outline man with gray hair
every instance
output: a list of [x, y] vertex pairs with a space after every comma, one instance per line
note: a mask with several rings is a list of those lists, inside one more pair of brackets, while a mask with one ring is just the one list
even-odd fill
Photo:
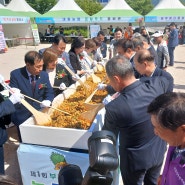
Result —
[[134, 49], [136, 52], [142, 49], [146, 49], [150, 51], [150, 53], [154, 56], [154, 60], [156, 65], [158, 64], [158, 58], [157, 53], [153, 45], [148, 43], [148, 41], [145, 37], [141, 36], [135, 36], [137, 37], [133, 37], [132, 40]]
[[163, 161], [164, 155], [166, 148], [166, 143], [155, 135], [151, 122], [150, 116], [147, 112], [147, 108], [151, 101], [159, 95], [167, 92], [169, 84], [168, 80], [162, 77], [150, 78], [144, 80], [146, 81], [136, 80], [132, 64], [128, 60], [121, 56], [116, 56], [107, 62], [106, 67], [106, 73], [111, 85], [115, 91], [119, 92], [119, 96], [104, 106], [106, 111], [103, 129], [111, 131], [117, 136], [119, 135], [119, 140], [120, 144], [119, 148], [120, 158], [120, 167], [124, 185], [140, 185], [145, 184], [156, 185], [157, 179], [158, 178]]

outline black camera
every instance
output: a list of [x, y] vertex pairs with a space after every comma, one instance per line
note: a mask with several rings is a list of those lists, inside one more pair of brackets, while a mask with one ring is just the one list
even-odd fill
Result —
[[110, 171], [116, 170], [119, 164], [118, 156], [116, 150], [116, 138], [115, 136], [112, 132], [104, 130], [102, 131], [98, 131], [93, 133], [91, 137], [88, 140], [89, 156], [89, 160], [90, 166], [86, 172], [82, 182], [82, 185], [108, 185], [112, 183], [113, 179], [112, 175]]
[[83, 178], [81, 172], [80, 168], [75, 165], [70, 165], [65, 167], [60, 170], [58, 180], [59, 178], [59, 185], [111, 185], [113, 181], [113, 179], [111, 171], [116, 170], [118, 167], [119, 163], [118, 156], [116, 150], [116, 139], [115, 135], [111, 132], [109, 131], [103, 130], [101, 131], [93, 132], [91, 137], [88, 140], [89, 158], [89, 162], [90, 164]]

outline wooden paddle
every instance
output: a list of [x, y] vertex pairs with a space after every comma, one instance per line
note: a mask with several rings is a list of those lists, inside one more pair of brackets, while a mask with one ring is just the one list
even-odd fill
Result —
[[[101, 80], [98, 76], [93, 73], [89, 73], [89, 75], [91, 75], [93, 82], [93, 83], [97, 83], [101, 82]], [[84, 65], [87, 70], [90, 70], [90, 68], [87, 63], [82, 64]], [[90, 60], [90, 57], [86, 57], [89, 58]]]
[[[58, 63], [64, 66], [69, 73], [73, 76], [77, 76], [76, 75], [66, 64], [65, 61], [64, 61], [60, 58], [58, 58]], [[79, 80], [78, 80], [80, 84], [86, 87], [87, 88], [88, 88], [82, 81], [79, 77]]]
[[96, 64], [96, 66], [98, 70], [99, 71], [103, 71], [104, 69], [103, 65], [99, 64]]
[[[99, 71], [103, 71], [104, 70], [104, 66], [102, 64], [98, 64], [97, 62], [96, 66], [98, 70]], [[93, 63], [93, 59], [89, 56], [87, 56], [89, 60]]]
[[95, 108], [100, 104], [94, 104], [88, 103], [84, 103], [83, 106], [84, 106], [86, 111], [87, 111], [91, 110]]
[[[27, 102], [25, 101], [27, 100], [21, 99], [21, 103], [32, 113], [35, 120], [35, 123], [38, 125], [43, 125], [50, 124], [52, 120], [51, 121], [51, 117], [47, 114], [41, 112], [37, 110], [33, 107]], [[1, 81], [1, 83], [5, 89], [7, 89], [11, 94], [15, 93], [11, 90], [11, 87], [3, 81]]]
[[[52, 106], [48, 106], [48, 107], [58, 111], [65, 114], [70, 115], [72, 114], [69, 113], [64, 111]], [[43, 103], [35, 99], [21, 93], [21, 94], [27, 98], [32, 100], [38, 103]]]
[[101, 79], [93, 73], [89, 74], [91, 75], [93, 82], [94, 83], [100, 83], [101, 81]]
[[[85, 104], [90, 102], [95, 93], [97, 92], [98, 88], [96, 88], [85, 101], [84, 104], [85, 108], [87, 106]], [[102, 83], [105, 81], [106, 77], [106, 75], [101, 82]], [[87, 107], [90, 107], [88, 104]]]
[[96, 92], [97, 92], [98, 88], [96, 88], [87, 99], [86, 99], [84, 103], [89, 103]]
[[94, 108], [88, 111], [84, 112], [80, 115], [80, 117], [91, 122], [93, 121], [95, 117], [99, 110], [103, 108], [105, 106], [103, 105], [105, 104], [101, 103], [99, 104]]
[[93, 83], [100, 83], [101, 81], [101, 79], [92, 72], [93, 73], [86, 73], [89, 74], [92, 78]]
[[[101, 82], [101, 78], [95, 75], [93, 71], [92, 73], [86, 73], [88, 74], [92, 77], [93, 83], [97, 83]], [[82, 64], [85, 66], [86, 70], [89, 70], [90, 72], [90, 68], [86, 63]]]
[[[41, 112], [37, 110], [33, 107], [27, 102], [25, 101], [27, 100], [22, 99], [21, 102], [33, 115], [35, 120], [35, 123], [38, 125], [45, 125], [51, 123], [51, 121], [52, 121], [50, 116], [47, 114]], [[1, 81], [1, 83], [5, 89], [7, 89], [11, 94], [15, 93], [11, 90], [11, 87], [3, 81]]]
[[46, 125], [50, 124], [52, 120], [51, 119], [50, 115], [44, 113], [37, 110], [33, 107], [27, 102], [25, 101], [27, 100], [22, 99], [21, 102], [33, 115], [36, 125]]

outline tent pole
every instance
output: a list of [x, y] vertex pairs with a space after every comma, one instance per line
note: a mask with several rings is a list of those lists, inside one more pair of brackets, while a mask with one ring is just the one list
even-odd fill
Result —
[[90, 33], [89, 35], [90, 31], [90, 27], [88, 23], [87, 25], [87, 38], [90, 38]]

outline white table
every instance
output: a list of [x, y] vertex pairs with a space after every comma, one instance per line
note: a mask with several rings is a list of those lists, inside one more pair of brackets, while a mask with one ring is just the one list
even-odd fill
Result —
[[14, 45], [15, 47], [15, 41], [19, 39], [17, 38], [5, 38], [5, 41], [9, 41], [12, 42], [12, 47], [15, 48]]
[[[28, 44], [30, 43], [26, 42], [30, 40], [34, 42], [33, 43], [36, 49], [36, 44], [34, 38], [35, 37], [19, 37], [18, 40], [19, 38], [19, 43], [20, 41], [22, 45], [23, 44], [26, 45], [26, 49], [27, 48], [27, 44]], [[22, 43], [21, 40], [24, 42], [25, 43]]]
[[44, 36], [44, 39], [45, 37], [48, 42], [50, 42], [55, 36], [56, 35], [50, 35], [48, 36]]

